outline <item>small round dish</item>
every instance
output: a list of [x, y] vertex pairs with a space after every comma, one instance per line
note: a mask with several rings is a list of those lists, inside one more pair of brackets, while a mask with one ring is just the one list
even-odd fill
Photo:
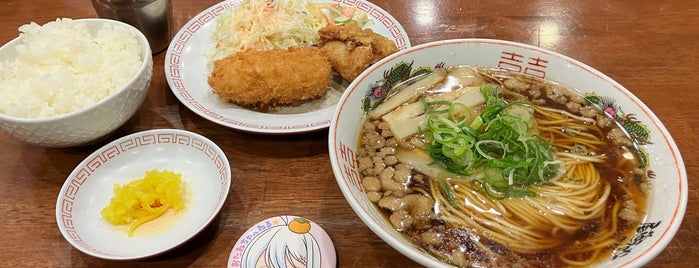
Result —
[[297, 216], [278, 216], [263, 220], [248, 229], [235, 244], [229, 257], [228, 268], [257, 267], [336, 267], [336, 255], [333, 243], [328, 234], [317, 224], [305, 218]]
[[[201, 12], [184, 25], [174, 37], [167, 51], [164, 66], [167, 81], [174, 95], [188, 108], [204, 118], [220, 125], [244, 131], [251, 132], [273, 134], [288, 134], [308, 132], [327, 128], [330, 124], [330, 119], [339, 96], [346, 86], [346, 82], [333, 84], [335, 91], [331, 91], [316, 104], [298, 109], [296, 107], [283, 113], [265, 113], [253, 111], [230, 103], [223, 103], [219, 97], [213, 93], [207, 82], [208, 74], [208, 58], [204, 53], [215, 45], [210, 35], [216, 26], [217, 18], [225, 11], [240, 4], [242, 1], [222, 1]], [[324, 3], [335, 3], [343, 5], [353, 5], [368, 15], [372, 21], [366, 27], [395, 41], [399, 50], [410, 47], [410, 42], [407, 34], [399, 22], [388, 13], [370, 2], [361, 0], [352, 1], [344, 0], [319, 0], [313, 2]], [[331, 94], [336, 91], [335, 95]]]
[[[123, 137], [104, 146], [93, 153], [80, 163], [67, 178], [58, 195], [56, 206], [56, 219], [60, 232], [73, 247], [87, 254], [103, 259], [122, 260], [140, 259], [153, 256], [169, 250], [189, 240], [206, 227], [218, 213], [225, 201], [229, 191], [231, 179], [230, 165], [223, 151], [215, 144], [201, 135], [183, 130], [167, 129], [159, 129], [140, 132]], [[167, 170], [181, 174], [185, 187], [185, 208], [167, 217], [162, 217], [139, 226], [131, 237], [127, 236], [124, 228], [112, 225], [103, 219], [100, 213], [110, 202], [115, 184], [122, 185], [143, 177], [145, 172], [152, 169]]]

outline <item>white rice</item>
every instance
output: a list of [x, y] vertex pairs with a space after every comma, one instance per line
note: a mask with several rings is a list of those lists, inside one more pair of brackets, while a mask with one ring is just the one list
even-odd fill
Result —
[[129, 28], [104, 24], [96, 34], [91, 34], [86, 23], [69, 19], [58, 19], [41, 26], [33, 22], [20, 27], [22, 42], [15, 47], [19, 56], [15, 59], [0, 62], [0, 113], [11, 116], [25, 118], [38, 118], [53, 117], [82, 109], [103, 99], [115, 92], [117, 88], [123, 85], [135, 75], [143, 61], [142, 48], [139, 44], [137, 34]]

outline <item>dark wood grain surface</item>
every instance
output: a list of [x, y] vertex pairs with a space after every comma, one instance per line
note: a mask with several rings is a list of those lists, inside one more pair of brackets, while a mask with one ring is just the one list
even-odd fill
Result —
[[[5, 133], [0, 134], [0, 266], [9, 267], [183, 267], [222, 267], [226, 265], [232, 247], [240, 235], [253, 224], [271, 216], [292, 214], [305, 216], [323, 226], [335, 243], [340, 267], [413, 267], [418, 265], [391, 248], [364, 225], [345, 200], [335, 182], [327, 151], [327, 131], [296, 135], [273, 136], [245, 133], [214, 124], [191, 112], [177, 100], [168, 87], [163, 71], [164, 52], [154, 56], [154, 76], [146, 101], [131, 120], [101, 143], [85, 147], [54, 149], [31, 146], [15, 140]], [[405, 28], [413, 45], [444, 39], [473, 37], [503, 39], [543, 47], [577, 59], [601, 71], [625, 86], [655, 112], [675, 139], [684, 158], [689, 179], [689, 204], [682, 226], [674, 240], [648, 267], [696, 267], [699, 254], [697, 228], [699, 212], [695, 211], [699, 194], [693, 187], [699, 180], [698, 138], [699, 114], [699, 5], [693, 0], [639, 1], [574, 1], [552, 0], [525, 1], [405, 0], [374, 0], [375, 4], [390, 12]], [[55, 221], [55, 204], [58, 192], [67, 176], [78, 163], [106, 142], [131, 133], [155, 128], [174, 128], [190, 130], [208, 137], [223, 149], [230, 161], [233, 177], [230, 194], [220, 214], [212, 224], [190, 242], [163, 255], [146, 260], [122, 262], [97, 259], [75, 249], [61, 236]], [[17, 27], [33, 21], [42, 24], [62, 17], [79, 18], [96, 17], [95, 11], [88, 0], [5, 0], [0, 3], [0, 43], [6, 43], [18, 35]], [[177, 30], [191, 18], [218, 1], [197, 1], [173, 0], [174, 24]]]

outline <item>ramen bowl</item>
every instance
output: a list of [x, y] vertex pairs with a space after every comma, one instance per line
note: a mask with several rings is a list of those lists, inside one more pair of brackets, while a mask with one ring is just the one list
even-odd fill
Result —
[[663, 251], [673, 238], [681, 223], [687, 205], [687, 177], [683, 161], [676, 145], [668, 131], [648, 107], [628, 90], [607, 76], [584, 64], [561, 54], [536, 47], [507, 41], [484, 39], [457, 39], [422, 44], [394, 54], [373, 65], [354, 80], [341, 97], [332, 119], [329, 131], [329, 149], [332, 167], [339, 186], [350, 206], [367, 226], [388, 244], [409, 258], [427, 267], [448, 267], [452, 265], [412, 242], [395, 229], [384, 213], [370, 199], [365, 191], [368, 187], [360, 170], [367, 163], [359, 160], [361, 130], [367, 116], [365, 111], [391, 87], [387, 81], [397, 84], [394, 76], [401, 76], [405, 79], [422, 72], [462, 65], [501, 70], [514, 74], [543, 79], [566, 87], [594, 100], [612, 100], [613, 105], [600, 106], [599, 110], [605, 108], [610, 120], [623, 125], [637, 143], [647, 169], [646, 175], [647, 206], [642, 215], [637, 215], [638, 225], [631, 226], [622, 241], [607, 249], [605, 256], [593, 264], [598, 267], [639, 267], [648, 262]]
[[[197, 235], [215, 218], [227, 198], [231, 181], [231, 169], [226, 156], [218, 146], [207, 138], [192, 132], [173, 129], [158, 129], [135, 133], [118, 139], [102, 147], [90, 155], [76, 167], [66, 180], [58, 195], [55, 213], [59, 230], [65, 239], [74, 247], [82, 252], [99, 258], [115, 260], [128, 260], [145, 258], [157, 255], [179, 246]], [[127, 232], [129, 224], [115, 225], [106, 221], [102, 215], [102, 210], [110, 204], [115, 194], [115, 185], [123, 186], [145, 177], [146, 172], [153, 170], [164, 172], [169, 171], [180, 174], [183, 187], [181, 197], [183, 208], [176, 210], [170, 208], [158, 217], [137, 227], [130, 237]]]

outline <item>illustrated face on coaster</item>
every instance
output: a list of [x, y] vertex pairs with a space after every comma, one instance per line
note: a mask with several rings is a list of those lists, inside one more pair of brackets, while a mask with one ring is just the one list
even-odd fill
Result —
[[333, 243], [329, 236], [319, 225], [305, 218], [296, 216], [279, 216], [264, 220], [251, 227], [242, 235], [233, 248], [229, 258], [228, 267], [284, 268], [297, 267], [336, 267], [336, 255]]

